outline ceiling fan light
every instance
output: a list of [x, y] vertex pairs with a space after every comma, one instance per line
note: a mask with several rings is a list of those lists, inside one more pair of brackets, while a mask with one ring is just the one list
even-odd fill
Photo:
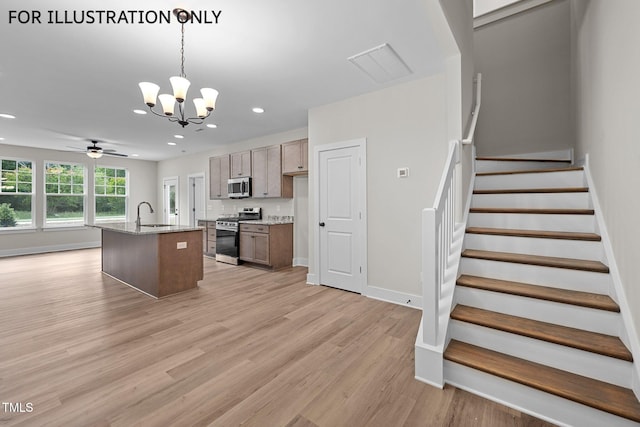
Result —
[[191, 82], [185, 78], [180, 76], [174, 76], [169, 78], [172, 86], [174, 97], [177, 102], [182, 103], [186, 99], [186, 95]]
[[145, 104], [150, 107], [155, 106], [157, 97], [159, 90], [159, 86], [153, 83], [149, 82], [139, 82], [139, 86], [142, 92]]
[[193, 101], [196, 111], [197, 117], [201, 118], [205, 118], [207, 115], [207, 110], [205, 100], [202, 98], [194, 98]]
[[87, 150], [87, 156], [93, 159], [97, 159], [101, 158], [103, 154], [102, 149], [92, 149], [94, 148]]
[[215, 109], [216, 101], [219, 93], [217, 90], [210, 88], [202, 88], [200, 91], [204, 100], [206, 105], [206, 110], [211, 111]]
[[157, 97], [159, 98], [162, 105], [163, 110], [164, 114], [168, 116], [172, 116], [174, 114], [174, 110], [175, 102], [176, 100], [174, 96], [169, 94], [162, 94]]

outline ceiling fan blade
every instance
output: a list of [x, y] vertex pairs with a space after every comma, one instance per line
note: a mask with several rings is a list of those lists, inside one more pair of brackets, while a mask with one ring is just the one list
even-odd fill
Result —
[[114, 152], [107, 152], [103, 151], [103, 155], [109, 156], [122, 157], [128, 157], [128, 155], [120, 153]]

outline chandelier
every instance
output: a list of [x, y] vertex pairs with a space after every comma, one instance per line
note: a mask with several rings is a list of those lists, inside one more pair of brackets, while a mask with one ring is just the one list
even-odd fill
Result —
[[[218, 91], [211, 88], [205, 88], [199, 89], [203, 98], [194, 98], [193, 101], [196, 111], [196, 117], [187, 117], [185, 113], [185, 107], [184, 103], [190, 83], [187, 79], [184, 69], [184, 24], [190, 21], [191, 17], [191, 12], [183, 9], [174, 9], [173, 13], [181, 24], [181, 71], [179, 76], [174, 76], [169, 78], [173, 91], [173, 95], [169, 94], [158, 94], [160, 87], [154, 83], [148, 82], [140, 82], [139, 86], [142, 92], [145, 104], [147, 105], [152, 113], [158, 116], [168, 118], [169, 121], [179, 123], [183, 128], [191, 123], [196, 124], [202, 124], [215, 108]], [[159, 98], [162, 106], [163, 113], [161, 114], [152, 109], [156, 104], [156, 98]], [[178, 110], [174, 116], [175, 105], [176, 101], [178, 104]]]

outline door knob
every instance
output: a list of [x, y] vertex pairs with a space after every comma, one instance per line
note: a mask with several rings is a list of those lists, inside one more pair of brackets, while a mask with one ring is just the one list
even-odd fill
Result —
[[320, 221], [319, 226], [324, 227], [325, 226], [325, 222], [321, 222]]

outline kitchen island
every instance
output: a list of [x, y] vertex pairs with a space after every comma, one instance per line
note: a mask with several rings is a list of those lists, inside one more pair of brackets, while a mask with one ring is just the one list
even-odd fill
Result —
[[197, 282], [203, 279], [203, 246], [202, 227], [154, 224], [138, 226], [134, 223], [113, 223], [109, 224], [94, 225], [102, 230], [102, 272], [152, 297], [159, 298], [198, 287]]

